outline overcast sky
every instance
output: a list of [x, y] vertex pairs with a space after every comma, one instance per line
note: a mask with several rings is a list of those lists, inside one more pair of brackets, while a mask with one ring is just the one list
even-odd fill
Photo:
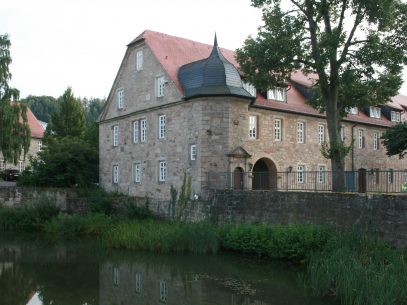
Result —
[[[261, 21], [261, 11], [250, 6], [250, 0], [69, 0], [10, 0], [2, 2], [0, 10], [0, 34], [8, 33], [12, 42], [11, 51], [13, 62], [10, 68], [13, 75], [12, 85], [21, 91], [21, 98], [30, 95], [50, 95], [56, 97], [60, 96], [68, 86], [72, 87], [75, 95], [83, 97], [107, 97], [126, 49], [126, 45], [143, 31], [148, 29], [211, 44], [216, 30], [220, 46], [233, 50], [241, 46], [248, 35], [256, 33]], [[407, 95], [407, 84], [404, 85], [400, 92]]]

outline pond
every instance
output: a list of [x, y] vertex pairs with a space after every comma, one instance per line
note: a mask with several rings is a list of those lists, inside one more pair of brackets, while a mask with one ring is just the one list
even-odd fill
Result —
[[184, 305], [267, 305], [327, 305], [336, 303], [332, 298], [317, 298], [310, 296], [304, 284], [304, 273], [300, 268], [281, 262], [275, 262], [261, 258], [227, 254], [213, 255], [162, 254], [106, 249], [102, 248], [92, 241], [78, 240], [66, 242], [48, 242], [32, 237], [23, 239], [12, 237], [0, 239], [0, 305], [127, 305], [131, 304]]

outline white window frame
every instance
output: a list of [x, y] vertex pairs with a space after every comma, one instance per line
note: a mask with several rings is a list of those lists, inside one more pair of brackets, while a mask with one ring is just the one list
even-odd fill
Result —
[[340, 129], [340, 133], [341, 141], [344, 142], [345, 138], [345, 130], [343, 126], [341, 126]]
[[5, 168], [5, 163], [3, 159], [0, 159], [0, 171], [3, 171]]
[[303, 184], [304, 182], [305, 184], [305, 174], [304, 176], [305, 169], [305, 165], [303, 164], [298, 164], [297, 167], [297, 183]]
[[118, 89], [117, 94], [117, 108], [119, 109], [123, 109], [124, 107], [124, 89]]
[[21, 174], [24, 170], [24, 161], [20, 160], [18, 162], [18, 169]]
[[163, 115], [159, 115], [158, 118], [158, 138], [161, 139], [165, 139], [166, 137], [166, 116], [165, 114]]
[[165, 160], [160, 160], [158, 163], [158, 168], [159, 166], [158, 173], [158, 181], [161, 182], [165, 182], [167, 177], [167, 165]]
[[167, 298], [167, 286], [165, 281], [164, 280], [160, 280], [159, 284], [160, 286], [160, 301], [162, 302], [166, 302]]
[[277, 118], [275, 119], [274, 120], [274, 141], [281, 141], [282, 139], [282, 119], [278, 118]]
[[139, 71], [143, 70], [144, 60], [143, 56], [143, 52], [144, 51], [140, 50], [136, 52], [136, 70]]
[[359, 129], [358, 134], [358, 142], [359, 146], [358, 144], [359, 149], [361, 149], [365, 148], [365, 140], [364, 131], [363, 129]]
[[267, 99], [270, 100], [274, 100], [284, 102], [286, 102], [286, 92], [285, 88], [279, 87], [273, 87], [267, 91]]
[[38, 143], [38, 152], [42, 151], [42, 147], [43, 145], [41, 140], [39, 140]]
[[401, 113], [397, 111], [391, 111], [391, 121], [396, 122], [401, 122]]
[[118, 164], [114, 164], [112, 170], [112, 183], [114, 184], [118, 184], [119, 182], [119, 177], [120, 175], [119, 170], [119, 166]]
[[379, 150], [379, 141], [380, 139], [379, 132], [374, 132], [373, 135], [373, 150]]
[[358, 108], [356, 107], [346, 107], [345, 111], [349, 114], [356, 115], [358, 114]]
[[114, 286], [118, 287], [119, 285], [119, 268], [117, 267], [113, 267], [113, 282]]
[[247, 92], [254, 97], [256, 97], [256, 88], [251, 83], [247, 82], [243, 82], [243, 87]]
[[197, 157], [197, 146], [196, 144], [192, 144], [190, 147], [190, 159], [191, 161], [195, 161]]
[[119, 124], [118, 126], [117, 124], [113, 126], [113, 146], [117, 147], [119, 142]]
[[163, 76], [159, 76], [157, 77], [156, 78], [156, 97], [163, 97], [164, 95], [165, 77]]
[[135, 292], [140, 293], [141, 293], [142, 289], [142, 277], [140, 272], [136, 272], [135, 275]]
[[138, 162], [135, 162], [133, 166], [134, 174], [134, 183], [141, 183], [142, 179], [141, 162], [137, 161]]
[[373, 118], [381, 118], [381, 111], [380, 107], [378, 107], [370, 106], [369, 109], [369, 116]]
[[258, 137], [258, 131], [257, 133], [258, 125], [258, 118], [256, 115], [252, 115], [250, 116], [249, 117], [249, 138], [252, 139], [257, 139]]
[[140, 122], [140, 143], [146, 143], [147, 137], [147, 122], [146, 118], [144, 118], [139, 120]]
[[297, 122], [297, 143], [303, 144], [304, 142], [305, 144], [305, 122]]
[[138, 142], [139, 144], [140, 138], [140, 134], [139, 136], [140, 129], [139, 127], [140, 121], [138, 120], [134, 121], [133, 122], [133, 143], [137, 144]]
[[322, 145], [325, 141], [325, 125], [321, 124], [318, 124], [318, 136], [319, 144]]
[[325, 183], [326, 177], [326, 165], [318, 165], [318, 174], [317, 179], [318, 183], [322, 184]]

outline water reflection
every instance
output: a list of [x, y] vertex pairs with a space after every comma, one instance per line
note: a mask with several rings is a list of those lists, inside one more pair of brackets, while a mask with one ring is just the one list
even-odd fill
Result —
[[332, 300], [312, 298], [306, 294], [298, 279], [299, 271], [286, 264], [271, 263], [265, 260], [230, 255], [214, 256], [172, 255], [162, 255], [124, 251], [105, 251], [88, 242], [76, 242], [52, 244], [45, 244], [41, 242], [0, 240], [0, 305], [119, 305], [123, 304], [192, 305], [280, 305], [333, 304]]

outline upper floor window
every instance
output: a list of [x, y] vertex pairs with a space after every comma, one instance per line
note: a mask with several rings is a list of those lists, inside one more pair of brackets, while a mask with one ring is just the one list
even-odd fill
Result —
[[321, 124], [319, 124], [318, 127], [318, 132], [319, 144], [322, 145], [325, 141], [325, 126]]
[[375, 118], [380, 118], [381, 116], [381, 109], [379, 107], [375, 107], [371, 106], [369, 109], [369, 111], [370, 117]]
[[267, 93], [267, 99], [269, 99], [279, 101], [286, 102], [286, 93], [285, 88], [278, 87], [274, 87], [274, 88], [268, 90]]
[[305, 141], [305, 123], [303, 122], [297, 122], [297, 143], [304, 143]]
[[251, 83], [247, 82], [243, 82], [243, 88], [247, 91], [254, 97], [256, 97], [256, 89]]
[[281, 141], [282, 137], [282, 120], [280, 119], [275, 119], [274, 122], [274, 140], [277, 141]]
[[146, 136], [147, 128], [146, 119], [141, 119], [133, 122], [133, 143], [142, 143], [146, 142]]
[[402, 121], [401, 120], [401, 113], [397, 111], [391, 111], [391, 121], [398, 122]]
[[359, 144], [358, 146], [360, 149], [365, 147], [365, 143], [364, 130], [360, 129], [359, 131], [358, 144]]
[[257, 128], [257, 116], [249, 116], [249, 138], [252, 139], [257, 139], [258, 135]]
[[356, 107], [347, 107], [345, 110], [346, 112], [353, 115], [357, 115], [358, 113], [358, 108]]
[[194, 161], [195, 159], [196, 161], [197, 153], [197, 148], [196, 144], [194, 144], [190, 146], [190, 160]]
[[166, 135], [166, 116], [164, 115], [159, 115], [158, 120], [158, 138], [161, 139], [165, 139]]
[[114, 125], [113, 128], [113, 146], [118, 146], [119, 132], [119, 127], [118, 125]]
[[373, 148], [374, 150], [378, 150], [379, 149], [379, 145], [380, 139], [379, 134], [378, 132], [374, 132], [373, 135]]
[[165, 182], [166, 180], [167, 172], [166, 161], [162, 160], [163, 161], [159, 161], [159, 182]]
[[119, 89], [117, 92], [117, 108], [119, 109], [123, 109], [124, 107], [124, 91], [123, 89]]
[[141, 163], [139, 162], [135, 162], [134, 165], [134, 182], [136, 183], [140, 183], [141, 181]]
[[136, 56], [136, 70], [138, 71], [143, 70], [143, 51], [141, 50], [139, 51], [137, 51]]
[[38, 143], [38, 151], [42, 151], [42, 147], [43, 145], [41, 140], [39, 140]]
[[160, 76], [156, 78], [156, 97], [162, 97], [164, 96], [164, 92], [165, 80], [164, 76]]
[[116, 163], [116, 165], [113, 165], [112, 174], [112, 180], [114, 184], [118, 184], [119, 182], [119, 167]]

